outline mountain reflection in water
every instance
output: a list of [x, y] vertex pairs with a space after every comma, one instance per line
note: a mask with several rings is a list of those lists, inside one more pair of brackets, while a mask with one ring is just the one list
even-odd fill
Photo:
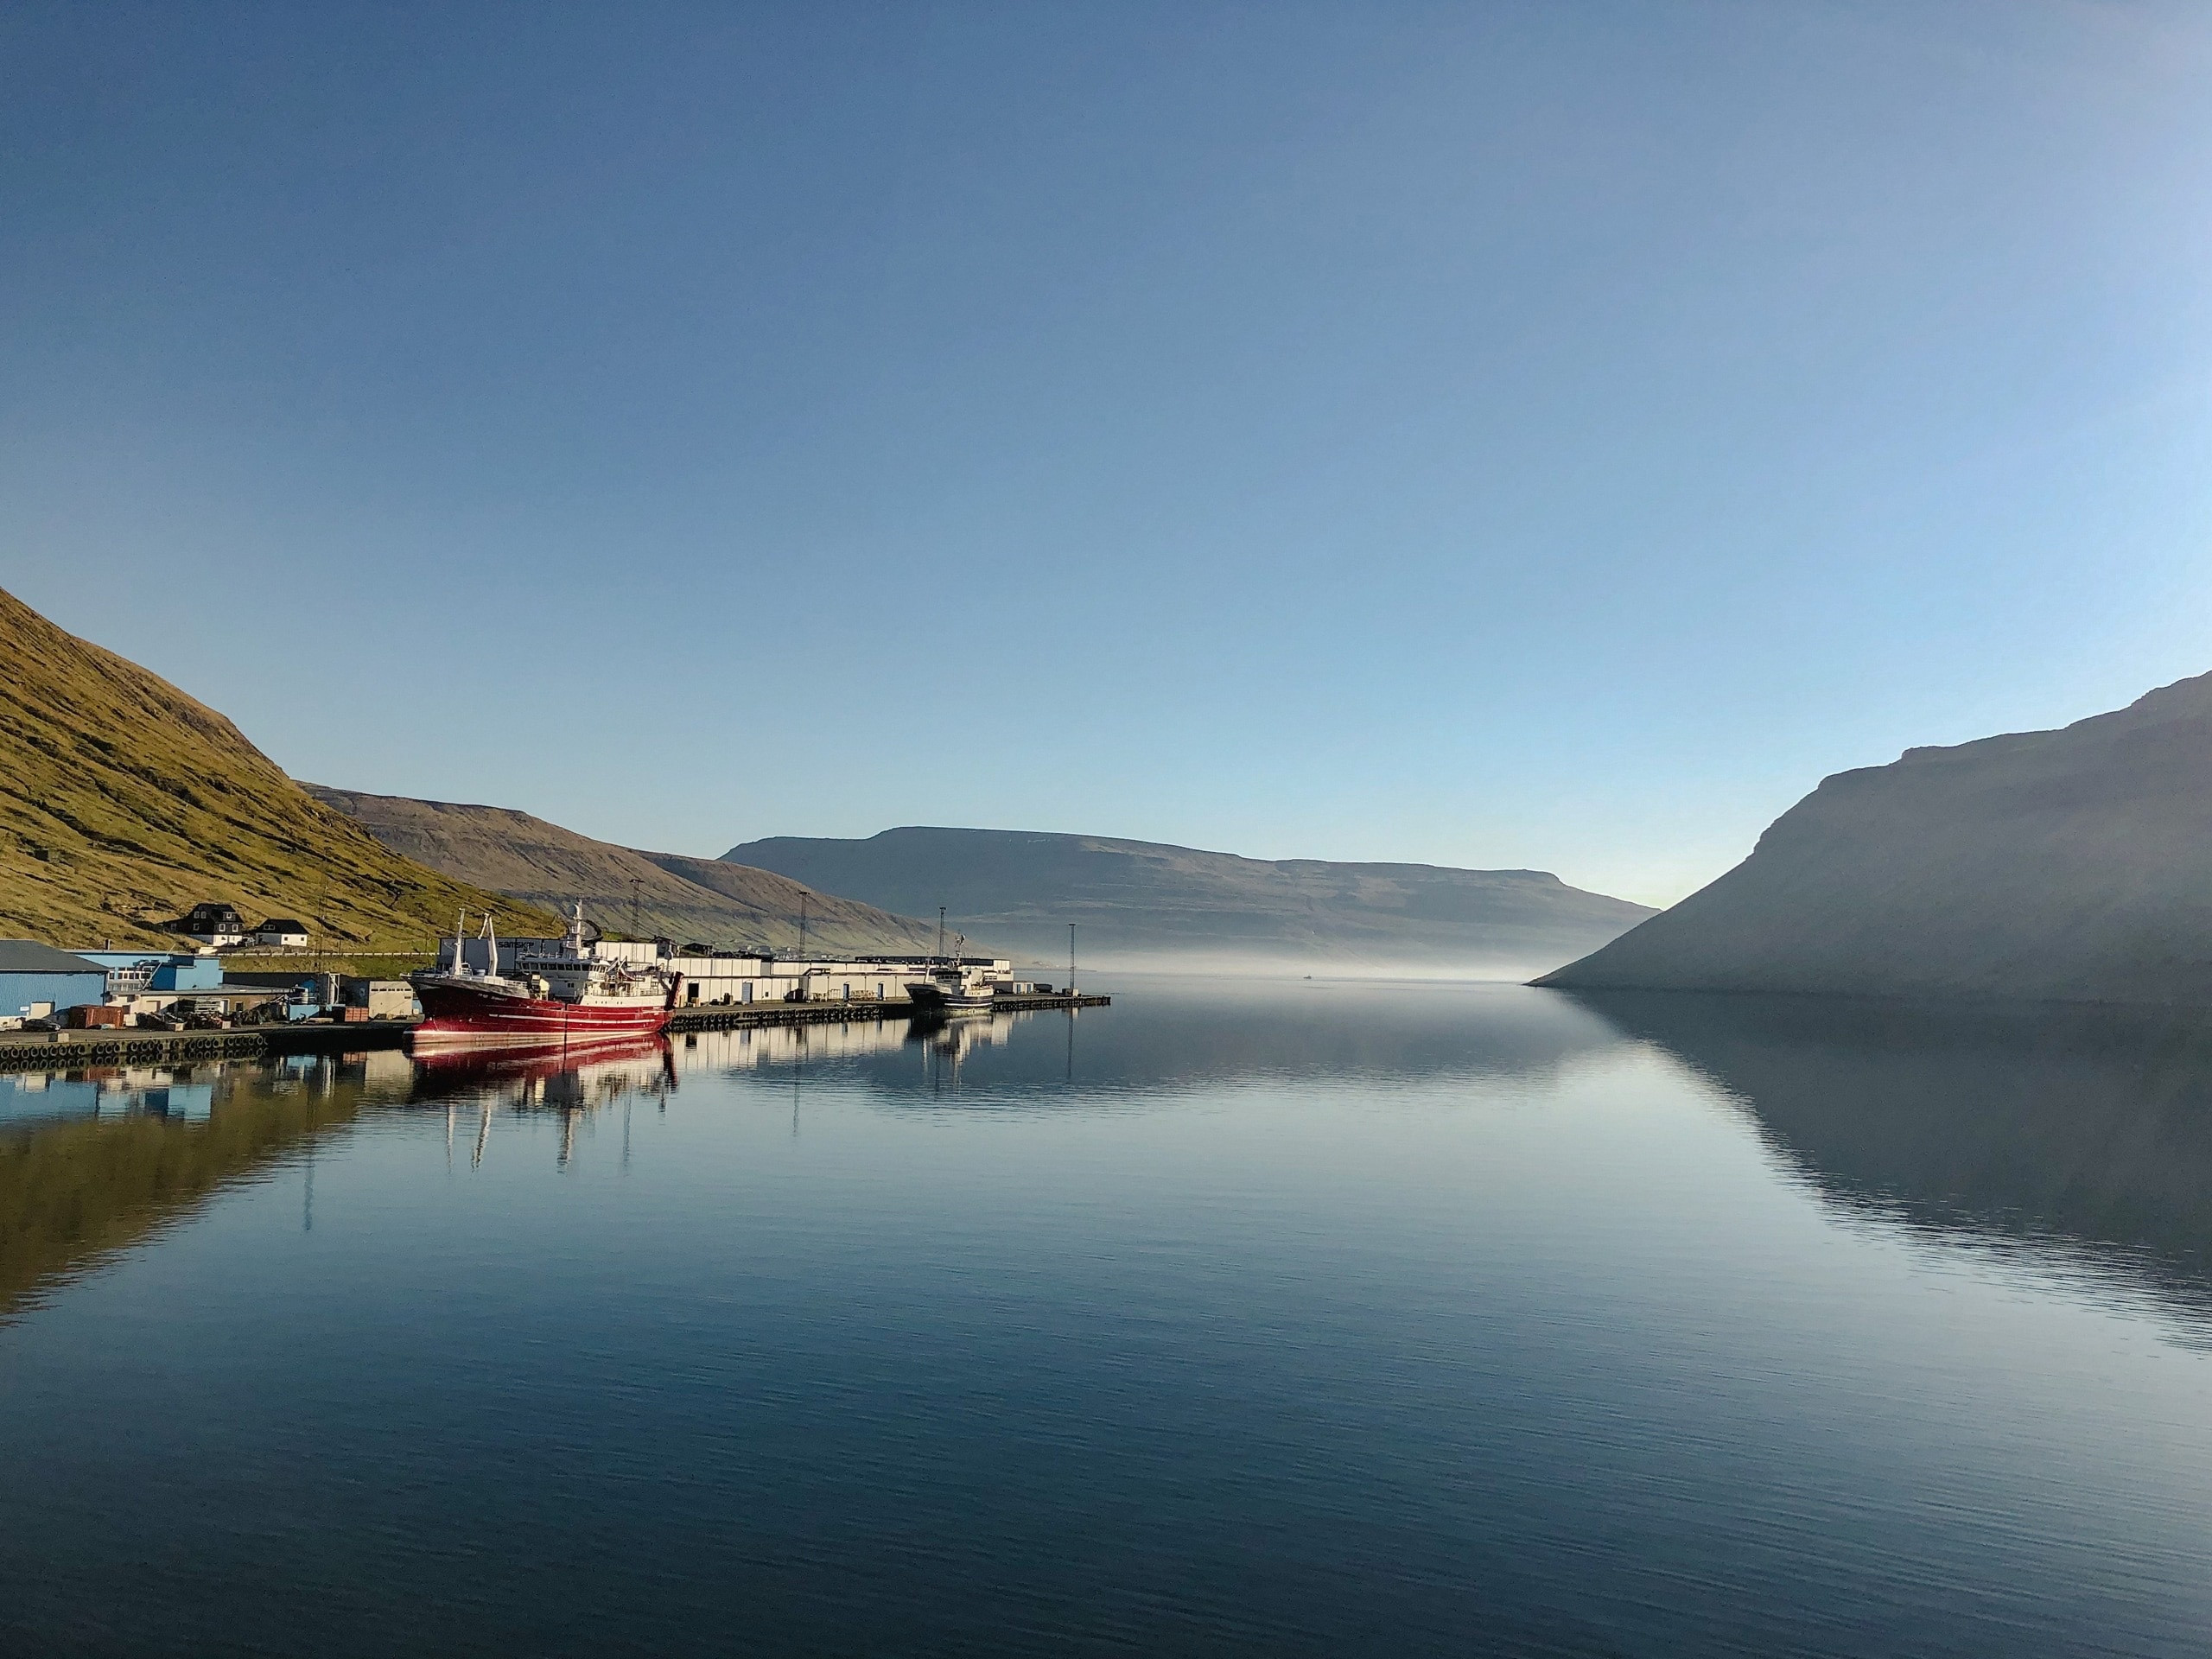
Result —
[[[685, 1074], [838, 1070], [896, 1104], [1052, 1109], [1052, 1082], [1084, 1097], [1135, 1101], [1264, 1078], [1325, 1089], [1333, 1080], [1554, 1079], [1578, 1061], [1651, 1044], [1719, 1090], [1808, 1186], [1855, 1222], [2005, 1252], [2052, 1271], [2113, 1275], [2197, 1320], [2212, 1322], [2212, 1017], [2050, 1006], [1944, 1007], [1780, 996], [1564, 992], [1502, 1004], [1510, 1016], [1491, 1020], [1463, 988], [1180, 983], [1135, 1023], [1106, 1016], [1027, 1014], [921, 1022], [893, 1018], [717, 1032], [599, 1045], [449, 1052], [416, 1061], [397, 1052], [0, 1077], [0, 1317], [38, 1283], [142, 1237], [224, 1185], [283, 1162], [312, 1136], [350, 1123], [366, 1103], [464, 1110], [478, 1160], [498, 1111], [561, 1113], [565, 1165], [577, 1122], [623, 1099], [665, 1100]], [[1346, 998], [1360, 1003], [1358, 1020], [1310, 1017], [1308, 1006], [1339, 1014]], [[1056, 1039], [1014, 1043], [1015, 1029], [1033, 1025]]]
[[1999, 1250], [2023, 1264], [2067, 1274], [2092, 1274], [2154, 1296], [2212, 1341], [2212, 1017], [2202, 1014], [2038, 1005], [1941, 1007], [1782, 996], [1582, 992], [1571, 995], [1625, 1035], [1658, 1046], [1719, 1088], [1747, 1113], [1770, 1146], [1825, 1199], [1862, 1224], [1900, 1228], [1930, 1242]]
[[2198, 1654], [2212, 1618], [2212, 1352], [2206, 1351], [2209, 1027], [2193, 1020], [2055, 1010], [1949, 1011], [1738, 997], [1602, 997], [1484, 984], [1200, 983], [1127, 977], [1109, 1008], [915, 1023], [881, 1016], [568, 1052], [404, 1055], [0, 1082], [0, 1651], [1356, 1653]]

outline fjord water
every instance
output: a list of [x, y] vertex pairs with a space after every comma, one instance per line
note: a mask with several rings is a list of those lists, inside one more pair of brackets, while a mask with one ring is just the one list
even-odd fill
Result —
[[568, 1073], [418, 1071], [400, 1055], [0, 1084], [0, 1643], [10, 1652], [922, 1652], [2200, 1653], [2212, 1631], [2212, 1033], [2191, 1020], [1677, 996], [1594, 999], [1499, 986], [1147, 981], [1119, 984], [1113, 1008], [912, 1032], [901, 1021], [702, 1036]]

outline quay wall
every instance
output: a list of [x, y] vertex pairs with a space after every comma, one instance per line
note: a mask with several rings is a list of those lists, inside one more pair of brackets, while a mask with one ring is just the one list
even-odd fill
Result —
[[[65, 1070], [90, 1065], [149, 1064], [310, 1052], [347, 1052], [400, 1046], [414, 1027], [412, 1022], [382, 1020], [367, 1023], [288, 1026], [174, 1032], [135, 1028], [0, 1033], [0, 1070]], [[911, 1020], [916, 1012], [911, 1000], [901, 999], [707, 1004], [677, 1008], [667, 1028], [670, 1034], [751, 1027], [829, 1024], [868, 1020]], [[1110, 1006], [1110, 998], [1101, 995], [1055, 993], [999, 996], [993, 1010], [1011, 1013]]]

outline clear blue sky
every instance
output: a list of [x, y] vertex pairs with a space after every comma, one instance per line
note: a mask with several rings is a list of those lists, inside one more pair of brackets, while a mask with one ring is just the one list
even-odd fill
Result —
[[2132, 3], [780, 6], [41, 6], [0, 14], [0, 582], [67, 626], [149, 665], [226, 712], [296, 776], [376, 791], [512, 804], [626, 843], [707, 854], [765, 833], [860, 835], [905, 822], [1096, 831], [1252, 853], [1553, 868], [1574, 883], [1662, 902], [1710, 880], [1824, 773], [1995, 731], [2065, 722], [2212, 664], [2212, 9]]

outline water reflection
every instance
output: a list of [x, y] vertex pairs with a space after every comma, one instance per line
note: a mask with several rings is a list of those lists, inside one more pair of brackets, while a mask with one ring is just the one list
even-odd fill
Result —
[[563, 1050], [450, 1052], [415, 1061], [401, 1052], [0, 1077], [0, 1313], [49, 1279], [157, 1229], [228, 1182], [252, 1175], [374, 1102], [442, 1111], [448, 1158], [481, 1166], [503, 1113], [556, 1116], [559, 1167], [573, 1164], [581, 1127], [619, 1107], [626, 1169], [634, 1107], [664, 1112], [686, 1074], [788, 1083], [795, 1135], [809, 1079], [832, 1074], [891, 1103], [1052, 1111], [1259, 1081], [1318, 1087], [1452, 1082], [1548, 1088], [1573, 1067], [1651, 1044], [1704, 1077], [1736, 1104], [1789, 1170], [1847, 1220], [2143, 1292], [2212, 1330], [2212, 1020], [2041, 1007], [1968, 1011], [1777, 997], [1481, 992], [1413, 986], [1182, 986], [1123, 994], [1141, 1012], [1014, 1013], [925, 1023], [896, 1018], [715, 1032]]
[[2026, 1265], [2147, 1293], [2201, 1328], [2212, 1320], [2212, 1020], [2202, 1015], [2027, 1006], [1949, 1009], [1799, 998], [1581, 993], [1577, 999], [1628, 1035], [1659, 1045], [1726, 1091], [1800, 1178], [1853, 1222], [1904, 1229], [1926, 1242], [2001, 1252]]
[[[192, 1232], [139, 1252], [4, 1333], [0, 1650], [61, 1651], [98, 1621], [106, 1647], [149, 1650], [713, 1651], [743, 1639], [768, 1651], [1554, 1652], [2196, 1652], [2211, 1610], [2212, 1365], [2158, 1338], [2205, 1291], [2208, 1045], [2196, 1024], [2029, 1012], [1971, 1017], [1738, 998], [1586, 999], [1507, 988], [1275, 986], [1118, 993], [1114, 1008], [916, 1027], [897, 1019], [715, 1033], [600, 1050], [210, 1068], [205, 1116], [151, 1109], [177, 1076], [143, 1078], [114, 1115], [50, 1117], [0, 1135], [0, 1255], [18, 1298], [286, 1159], [315, 1179], [225, 1196]], [[1989, 1249], [2158, 1287], [2160, 1319], [2085, 1315], [2082, 1297], [1986, 1264]], [[785, 1097], [808, 1103], [804, 1144], [783, 1139]], [[1940, 1274], [1897, 1236], [1951, 1254]]]
[[193, 1212], [221, 1188], [265, 1173], [353, 1119], [365, 1102], [390, 1089], [393, 1070], [386, 1056], [301, 1057], [278, 1065], [236, 1061], [154, 1068], [100, 1068], [0, 1077], [10, 1109], [0, 1123], [0, 1320], [5, 1320], [56, 1286]]
[[1531, 995], [1522, 988], [1425, 982], [1222, 981], [1154, 976], [1114, 984], [1114, 1007], [991, 1015], [914, 1030], [911, 1039], [942, 1064], [918, 1065], [893, 1042], [856, 1053], [869, 1088], [896, 1098], [960, 1092], [1052, 1110], [1076, 1092], [1089, 1104], [1133, 1103], [1226, 1086], [1290, 1086], [1306, 1089], [1426, 1084], [1445, 1080], [1545, 1089], [1574, 1066], [1621, 1048], [1624, 1039], [1605, 1021], [1564, 997]]
[[[1007, 1012], [937, 1019], [873, 1016], [847, 1021], [690, 1033], [669, 1039], [666, 1088], [694, 1071], [734, 1079], [771, 1075], [791, 1088], [795, 1134], [809, 1077], [835, 1072], [893, 1103], [1057, 1110], [1076, 1095], [1093, 1108], [1228, 1085], [1420, 1084], [1446, 1079], [1548, 1088], [1573, 1065], [1624, 1048], [1625, 1039], [1609, 1024], [1562, 996], [1533, 995], [1516, 987], [1455, 984], [1185, 981], [1164, 976], [1115, 994], [1128, 1008]], [[598, 1056], [556, 1050], [534, 1059], [461, 1051], [424, 1058], [415, 1096], [424, 1102], [489, 1091], [493, 1105], [525, 1107], [537, 1099], [515, 1085], [525, 1075], [548, 1078], [566, 1064], [588, 1077], [603, 1068]]]
[[447, 1154], [452, 1154], [458, 1116], [464, 1103], [473, 1110], [474, 1128], [470, 1165], [480, 1167], [488, 1145], [495, 1109], [523, 1113], [550, 1112], [561, 1124], [556, 1163], [565, 1170], [573, 1161], [577, 1125], [604, 1107], [629, 1103], [636, 1094], [663, 1101], [678, 1087], [673, 1050], [666, 1039], [656, 1037], [579, 1045], [558, 1043], [478, 1049], [447, 1048], [416, 1058], [410, 1103], [442, 1104], [446, 1111]]
[[824, 1061], [840, 1061], [899, 1051], [906, 1041], [912, 1022], [904, 1018], [874, 1017], [830, 1023], [701, 1032], [685, 1034], [675, 1040], [675, 1062], [679, 1071], [700, 1070], [730, 1076]]
[[210, 1115], [224, 1066], [218, 1063], [153, 1066], [94, 1066], [48, 1073], [0, 1074], [0, 1128], [28, 1127], [48, 1120], [143, 1115], [182, 1122], [205, 1122]]

